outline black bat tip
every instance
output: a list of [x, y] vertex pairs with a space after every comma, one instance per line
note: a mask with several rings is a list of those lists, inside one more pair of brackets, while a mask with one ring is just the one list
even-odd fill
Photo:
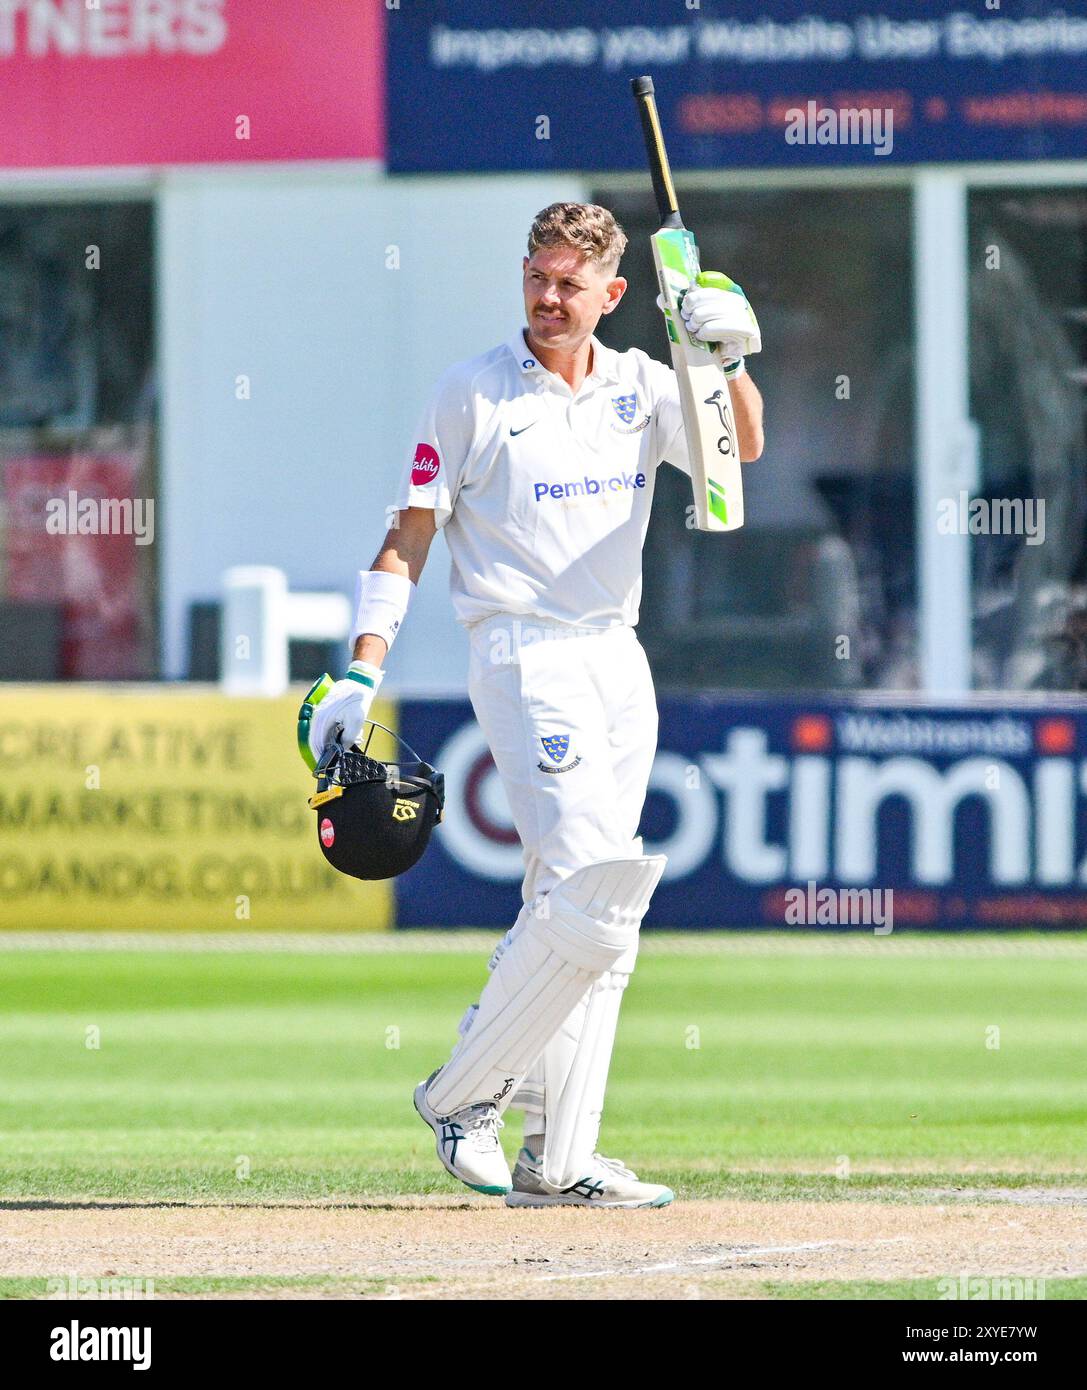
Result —
[[637, 97], [654, 94], [654, 85], [652, 77], [645, 75], [631, 79], [631, 85], [634, 96]]

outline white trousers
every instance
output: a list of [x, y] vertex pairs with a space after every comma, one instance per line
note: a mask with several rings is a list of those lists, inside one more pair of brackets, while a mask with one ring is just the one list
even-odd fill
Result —
[[523, 898], [527, 905], [579, 867], [626, 852], [635, 838], [656, 748], [657, 710], [648, 660], [632, 628], [621, 626], [601, 632], [497, 614], [470, 629], [469, 696], [505, 789], [525, 860]]
[[[499, 614], [472, 627], [470, 635], [469, 696], [505, 789], [524, 855], [523, 908], [506, 940], [515, 936], [541, 898], [577, 868], [631, 852], [643, 806], [657, 741], [657, 710], [648, 660], [633, 630], [627, 626], [598, 631]], [[526, 1110], [526, 1135], [542, 1133], [545, 1113], [556, 1098], [547, 1094], [547, 1080], [568, 1073], [581, 1036], [600, 1055], [588, 1060], [593, 1082], [586, 1090], [584, 1125], [579, 1127], [589, 1154], [595, 1147], [619, 1003], [634, 960], [634, 953], [596, 987], [606, 1020], [596, 1031], [594, 1044], [574, 1015], [525, 1080], [512, 1103]], [[588, 995], [574, 1014], [584, 1014], [592, 1002]]]

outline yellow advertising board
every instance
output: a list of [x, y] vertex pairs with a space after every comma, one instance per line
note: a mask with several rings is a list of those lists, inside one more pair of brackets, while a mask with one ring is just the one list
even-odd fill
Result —
[[[394, 908], [391, 883], [364, 883], [339, 874], [326, 863], [317, 844], [315, 814], [305, 803], [316, 785], [296, 750], [295, 719], [305, 687], [274, 700], [228, 698], [207, 686], [103, 686], [81, 685], [0, 686], [0, 927], [10, 929], [118, 930], [379, 930], [392, 926]], [[395, 706], [378, 701], [373, 717], [394, 728]]]

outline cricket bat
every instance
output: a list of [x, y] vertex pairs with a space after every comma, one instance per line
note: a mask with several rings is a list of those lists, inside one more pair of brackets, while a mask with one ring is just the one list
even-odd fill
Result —
[[653, 78], [644, 75], [633, 79], [631, 85], [640, 116], [661, 225], [650, 240], [665, 313], [672, 362], [677, 379], [690, 460], [697, 529], [711, 532], [735, 530], [743, 525], [743, 497], [738, 438], [728, 383], [716, 352], [689, 335], [679, 310], [683, 296], [700, 275], [698, 250], [693, 234], [684, 227], [678, 207], [655, 101]]

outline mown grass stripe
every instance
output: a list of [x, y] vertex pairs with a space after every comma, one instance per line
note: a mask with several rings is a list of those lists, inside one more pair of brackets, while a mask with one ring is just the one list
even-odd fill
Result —
[[[865, 931], [824, 934], [719, 930], [678, 932], [647, 930], [642, 937], [641, 954], [660, 956], [760, 956], [990, 959], [1087, 960], [1087, 933], [1051, 935], [1042, 933], [1010, 936], [999, 934], [941, 935], [903, 934], [896, 937], [877, 937]], [[469, 954], [492, 950], [502, 928], [401, 931], [386, 933], [302, 933], [62, 932], [0, 931], [0, 952], [174, 952], [185, 954], [418, 955]]]

